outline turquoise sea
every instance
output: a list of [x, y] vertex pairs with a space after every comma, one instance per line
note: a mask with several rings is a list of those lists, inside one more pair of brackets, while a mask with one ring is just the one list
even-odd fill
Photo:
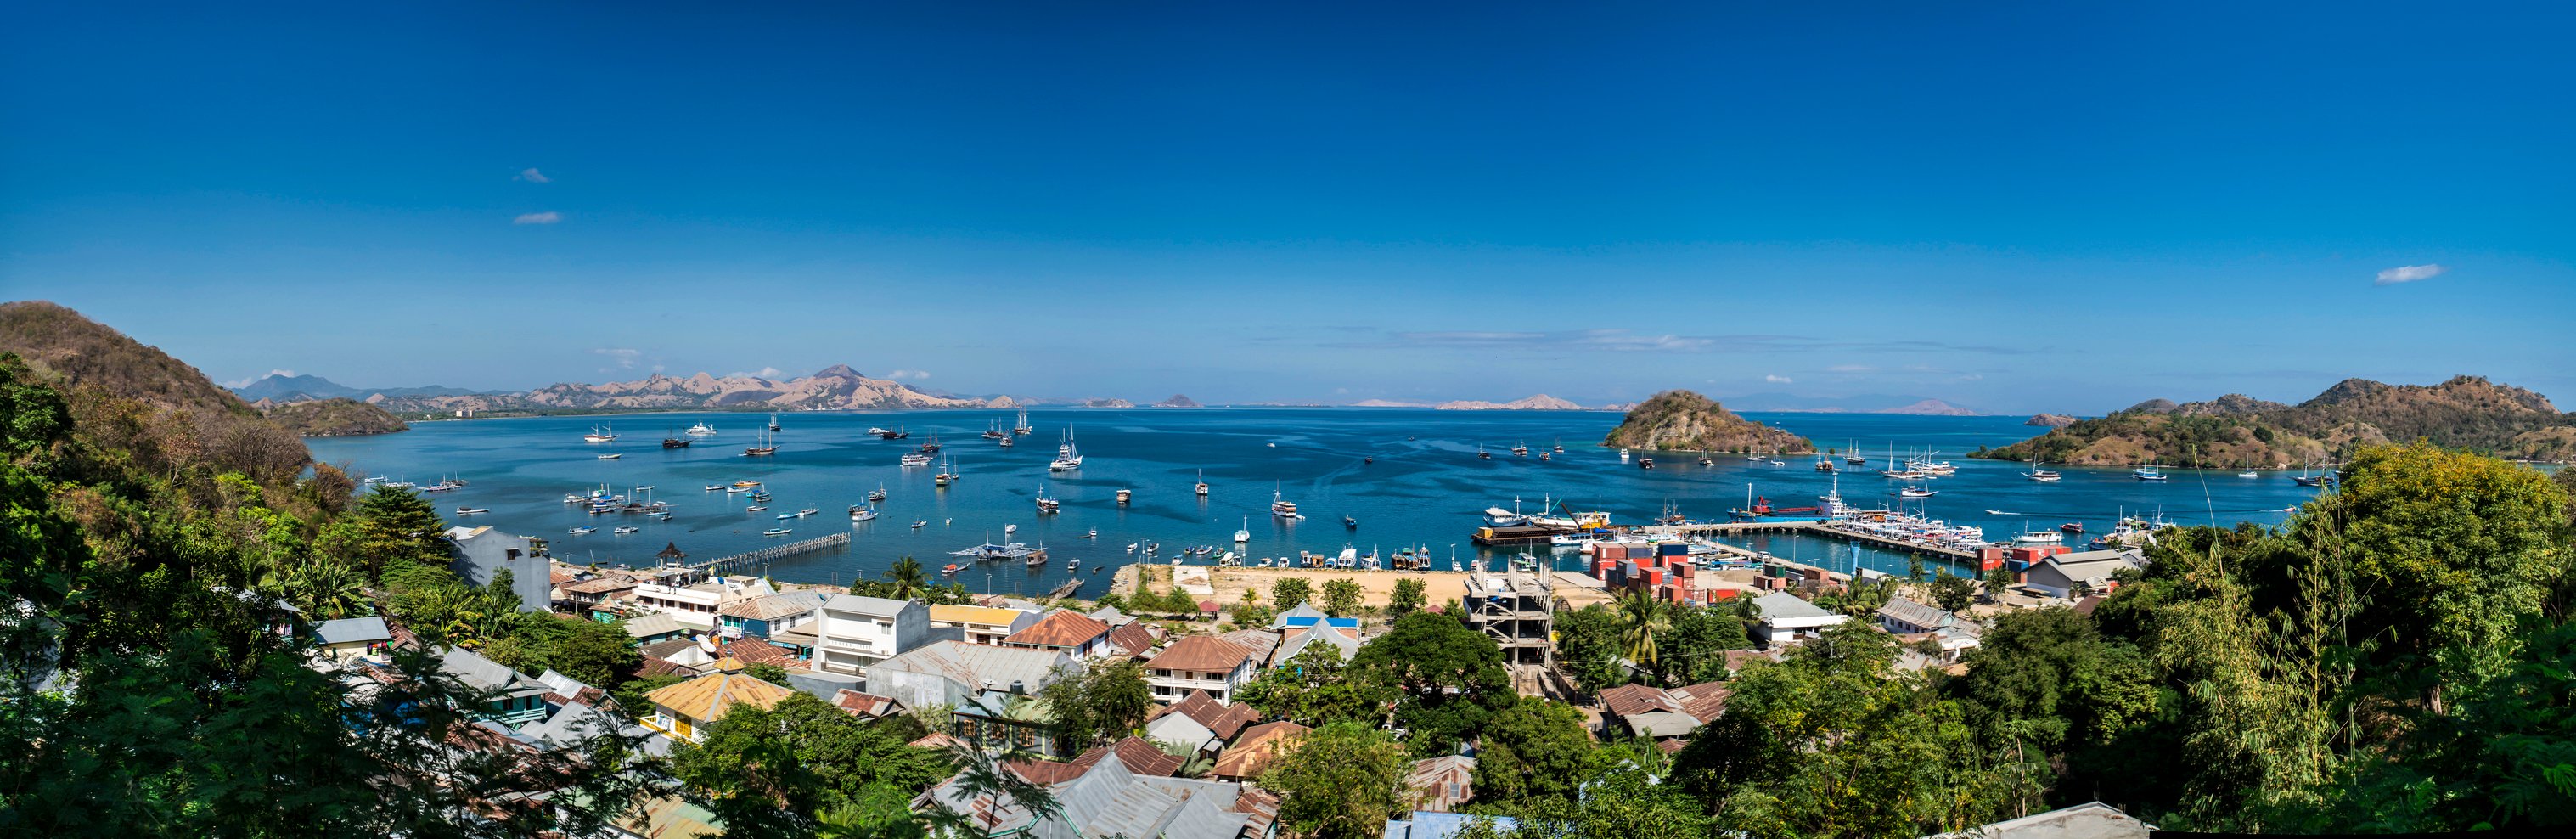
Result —
[[[676, 544], [695, 561], [845, 530], [851, 547], [780, 560], [766, 571], [781, 582], [838, 582], [879, 574], [899, 556], [912, 555], [934, 570], [953, 561], [948, 552], [1003, 539], [1004, 525], [1020, 526], [1010, 540], [1048, 547], [1053, 558], [1043, 569], [999, 562], [971, 567], [955, 579], [978, 591], [1041, 593], [1077, 575], [1087, 596], [1103, 592], [1129, 544], [1144, 539], [1175, 549], [1198, 544], [1229, 548], [1234, 530], [1249, 523], [1251, 557], [1428, 545], [1437, 557], [1478, 555], [1469, 538], [1487, 506], [1538, 511], [1547, 498], [1614, 513], [1618, 523], [1644, 523], [1669, 504], [1696, 520], [1721, 520], [1751, 492], [1782, 506], [1807, 506], [1833, 485], [1808, 457], [1785, 457], [1782, 467], [1719, 454], [1713, 467], [1671, 452], [1643, 470], [1597, 443], [1621, 418], [1614, 412], [1255, 409], [1032, 409], [1033, 433], [1008, 450], [978, 436], [988, 423], [1013, 419], [1007, 411], [783, 414], [775, 457], [745, 458], [767, 415], [687, 413], [426, 422], [397, 434], [308, 440], [317, 458], [427, 486], [445, 475], [467, 479], [467, 488], [429, 496], [452, 521], [549, 539], [559, 559], [649, 567], [666, 544]], [[2162, 515], [2178, 523], [2275, 522], [2314, 493], [2274, 471], [2252, 480], [2228, 471], [2171, 470], [2167, 483], [2138, 482], [2124, 469], [2065, 468], [2061, 484], [2030, 483], [2023, 464], [1968, 460], [1964, 452], [2033, 436], [2020, 418], [1748, 413], [1833, 448], [1856, 446], [1872, 465], [1842, 473], [1839, 489], [1856, 506], [1893, 506], [1897, 484], [1875, 474], [1889, 452], [1931, 451], [1960, 470], [1929, 484], [1939, 495], [1905, 504], [1938, 518], [1985, 527], [1989, 540], [2076, 520], [2104, 533], [2121, 513]], [[1769, 537], [1746, 543], [1813, 563], [1903, 571], [1906, 557], [1811, 538]], [[677, 512], [669, 522], [624, 515], [592, 516], [560, 499], [602, 486], [629, 495], [642, 485]], [[933, 487], [934, 468], [903, 468], [897, 459], [936, 432], [962, 478], [948, 489]], [[769, 512], [745, 513], [745, 498], [701, 489], [742, 479], [761, 480], [774, 495]], [[1057, 440], [1070, 428], [1086, 460], [1079, 471], [1049, 474]], [[881, 485], [889, 493], [879, 520], [853, 524], [845, 511]], [[703, 419], [720, 432], [685, 449], [661, 449], [660, 441]], [[1289, 524], [1267, 514], [1275, 489], [1309, 517]], [[1032, 501], [1042, 489], [1064, 503], [1058, 515], [1038, 516]], [[875, 425], [908, 427], [911, 439], [885, 442], [865, 432]], [[612, 423], [619, 439], [586, 444], [584, 433]], [[822, 513], [781, 523], [773, 515], [810, 507]], [[1561, 441], [1567, 451], [1543, 462], [1536, 452]], [[1195, 498], [1192, 484], [1203, 473], [1213, 492]], [[1135, 491], [1130, 506], [1115, 504], [1121, 487]], [[1528, 458], [1510, 455], [1515, 441], [1533, 447]], [[619, 524], [642, 527], [636, 535], [611, 535]], [[569, 528], [596, 525], [597, 534], [568, 536]], [[793, 528], [787, 537], [762, 537], [772, 526]], [[458, 518], [460, 505], [491, 512]]]

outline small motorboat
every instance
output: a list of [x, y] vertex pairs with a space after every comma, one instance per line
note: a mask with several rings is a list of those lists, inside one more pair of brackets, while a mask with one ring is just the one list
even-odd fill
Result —
[[717, 491], [724, 490], [727, 488], [722, 485], [709, 485], [704, 487], [704, 491]]
[[1018, 528], [1016, 524], [1006, 524], [1004, 531], [1006, 535], [1015, 533]]
[[1641, 469], [1652, 469], [1654, 465], [1654, 460], [1650, 457], [1639, 457], [1635, 459], [1637, 464]]
[[878, 517], [879, 513], [873, 507], [854, 505], [848, 509], [851, 520], [855, 522], [871, 521]]
[[909, 526], [914, 529], [924, 528], [927, 524], [926, 519], [921, 521], [916, 521]]
[[455, 512], [458, 515], [466, 515], [484, 513], [489, 513], [489, 508], [469, 507], [458, 507]]
[[1131, 553], [1131, 554], [1137, 551], [1140, 544], [1131, 542], [1130, 544], [1125, 547], [1126, 552]]
[[2245, 471], [2239, 473], [2237, 477], [2245, 479], [2258, 479], [2261, 477], [2259, 473], [2254, 471]]
[[1365, 456], [1364, 459], [1364, 464], [1374, 464], [1374, 456]]
[[1078, 558], [1067, 561], [1066, 569], [1068, 572], [1078, 570], [1081, 563]]
[[1132, 494], [1130, 489], [1120, 489], [1115, 494], [1117, 503], [1123, 506], [1129, 504]]
[[1907, 487], [1900, 490], [1899, 495], [1905, 498], [1926, 498], [1937, 495], [1937, 491], [1918, 487]]
[[2083, 534], [2086, 530], [2085, 525], [2080, 522], [2069, 522], [2059, 526], [2059, 530], [2063, 533], [2068, 534]]
[[803, 508], [794, 514], [798, 517], [810, 516], [820, 513], [819, 508]]
[[622, 458], [622, 454], [614, 453], [596, 455], [596, 459], [601, 460], [616, 460]]
[[1541, 452], [1538, 457], [1543, 461], [1552, 460], [1552, 454], [1549, 452]]
[[884, 501], [887, 496], [886, 490], [882, 487], [870, 493], [866, 496], [866, 500], [873, 503]]
[[746, 512], [757, 512], [764, 511], [767, 509], [766, 505], [752, 505], [747, 507], [746, 508]]
[[632, 526], [619, 526], [612, 530], [614, 535], [625, 535], [640, 532], [640, 528]]
[[1355, 517], [1346, 514], [1343, 522], [1346, 528], [1356, 529], [1358, 523]]
[[1091, 529], [1082, 534], [1077, 535], [1076, 538], [1088, 539], [1097, 537], [1097, 533], [1096, 529]]
[[568, 531], [568, 535], [584, 535], [596, 532], [597, 527], [575, 527]]
[[793, 513], [781, 513], [776, 516], [776, 519], [785, 520], [798, 517]]
[[1491, 454], [1484, 449], [1480, 443], [1478, 449], [1477, 456], [1481, 459], [1491, 459]]
[[954, 576], [962, 570], [962, 565], [952, 563], [944, 566], [941, 570], [941, 573], [946, 576]]
[[1702, 455], [1698, 460], [1698, 464], [1702, 466], [1714, 466], [1714, 459], [1706, 455]]
[[792, 533], [792, 530], [787, 528], [775, 528], [763, 531], [763, 536], [768, 537], [782, 536]]

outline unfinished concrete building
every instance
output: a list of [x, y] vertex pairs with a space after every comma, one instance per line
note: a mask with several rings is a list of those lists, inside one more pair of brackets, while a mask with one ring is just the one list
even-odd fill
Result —
[[1506, 664], [1548, 666], [1553, 664], [1552, 632], [1554, 596], [1551, 583], [1544, 573], [1514, 569], [1498, 575], [1479, 570], [1470, 573], [1461, 607], [1466, 624], [1487, 634], [1501, 647]]

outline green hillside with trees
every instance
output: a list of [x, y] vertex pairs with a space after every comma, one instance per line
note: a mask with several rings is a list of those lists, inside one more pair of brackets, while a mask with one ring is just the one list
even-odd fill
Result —
[[2294, 407], [2230, 394], [2208, 402], [2178, 404], [2156, 399], [2108, 416], [2076, 422], [2019, 443], [1970, 453], [1973, 457], [2083, 465], [2159, 464], [2214, 468], [2274, 468], [2342, 460], [2364, 447], [2423, 439], [2443, 446], [2525, 459], [2563, 461], [2576, 457], [2576, 416], [2563, 414], [2537, 393], [2464, 375], [2433, 386], [2393, 385], [2351, 378]]

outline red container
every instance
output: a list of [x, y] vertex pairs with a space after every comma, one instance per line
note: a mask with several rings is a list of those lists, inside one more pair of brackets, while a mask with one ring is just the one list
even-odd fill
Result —
[[1659, 586], [1663, 584], [1666, 574], [1665, 570], [1660, 568], [1648, 568], [1643, 570], [1642, 577], [1648, 586]]
[[1692, 579], [1694, 575], [1695, 567], [1687, 564], [1675, 564], [1671, 570], [1678, 579], [1687, 580]]
[[1986, 547], [1978, 550], [1978, 556], [1981, 561], [1991, 561], [2004, 559], [2008, 549], [2001, 547]]

